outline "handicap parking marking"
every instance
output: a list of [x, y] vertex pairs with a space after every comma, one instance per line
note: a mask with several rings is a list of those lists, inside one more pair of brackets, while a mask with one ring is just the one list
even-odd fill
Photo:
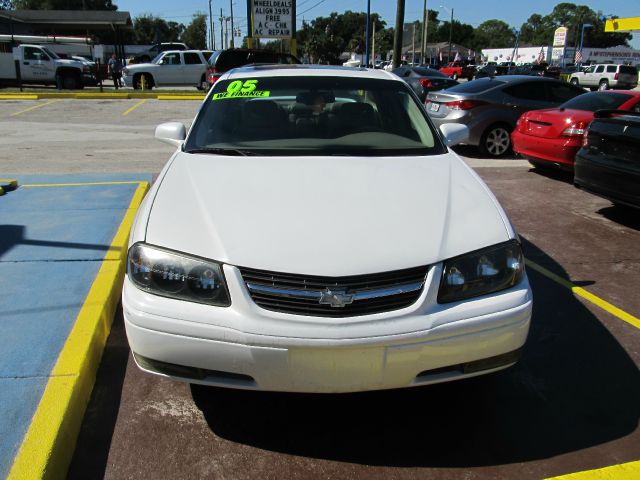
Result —
[[48, 102], [38, 104], [11, 114], [12, 117], [20, 115], [33, 110], [41, 108], [46, 106], [61, 101], [57, 99], [53, 99], [55, 100], [46, 101]]
[[0, 403], [0, 478], [26, 478], [57, 477], [52, 472], [61, 473], [74, 448], [75, 438], [93, 383], [93, 379], [118, 301], [129, 231], [137, 208], [148, 188], [149, 175], [139, 176], [137, 180], [99, 182], [97, 176], [62, 178], [23, 178], [24, 186], [1, 199], [0, 220], [0, 281], [3, 291], [0, 301]]

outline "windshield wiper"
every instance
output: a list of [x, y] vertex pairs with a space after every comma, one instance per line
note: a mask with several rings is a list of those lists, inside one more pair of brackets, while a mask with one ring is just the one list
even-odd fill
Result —
[[235, 156], [243, 156], [258, 155], [254, 152], [240, 149], [228, 148], [197, 148], [195, 149], [185, 150], [186, 153], [199, 154], [213, 154]]

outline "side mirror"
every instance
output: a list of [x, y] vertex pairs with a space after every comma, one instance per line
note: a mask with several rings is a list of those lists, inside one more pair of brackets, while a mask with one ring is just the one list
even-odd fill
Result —
[[185, 125], [179, 122], [169, 122], [158, 125], [155, 130], [155, 138], [165, 143], [178, 147], [182, 145], [186, 137], [186, 129]]
[[466, 125], [458, 124], [444, 124], [440, 126], [440, 130], [444, 137], [446, 145], [450, 147], [467, 141], [469, 139], [470, 133], [469, 129]]

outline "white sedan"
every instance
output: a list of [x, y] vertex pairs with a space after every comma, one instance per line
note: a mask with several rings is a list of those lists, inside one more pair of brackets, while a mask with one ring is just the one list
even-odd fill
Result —
[[145, 63], [130, 65], [123, 69], [123, 80], [126, 86], [135, 89], [171, 86], [194, 86], [200, 90], [208, 88], [206, 77], [208, 66], [208, 59], [212, 51], [186, 50], [184, 51], [167, 51], [162, 53], [149, 63]]
[[466, 126], [446, 125], [436, 131], [414, 93], [400, 78], [380, 70], [301, 66], [244, 67], [223, 75], [206, 98], [187, 136], [182, 123], [162, 124], [156, 130], [156, 137], [178, 147], [140, 207], [130, 237], [123, 303], [127, 335], [137, 366], [148, 372], [188, 382], [244, 389], [308, 392], [347, 392], [408, 387], [471, 377], [503, 369], [516, 363], [528, 335], [533, 302], [519, 240], [508, 218], [488, 187], [448, 146], [466, 139]]

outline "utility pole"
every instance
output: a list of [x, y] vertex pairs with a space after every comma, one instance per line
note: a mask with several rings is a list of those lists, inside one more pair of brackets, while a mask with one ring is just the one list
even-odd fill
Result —
[[449, 41], [449, 45], [448, 62], [451, 62], [452, 34], [453, 22], [453, 18], [454, 10], [455, 9], [451, 8], [451, 17], [450, 24]]
[[235, 48], [234, 45], [234, 40], [235, 32], [234, 27], [233, 6], [233, 0], [230, 0], [230, 8], [231, 28], [230, 48]]
[[373, 68], [375, 68], [376, 57], [375, 52], [375, 40], [376, 26], [375, 21], [374, 19], [372, 26], [372, 33], [373, 31], [372, 39], [372, 60]]
[[405, 0], [397, 0], [396, 22], [395, 27], [394, 40], [393, 57], [393, 61], [392, 65], [394, 69], [399, 67], [402, 47], [403, 37], [404, 16], [405, 12]]
[[365, 37], [366, 35], [365, 42], [365, 68], [369, 68], [369, 59], [370, 61], [369, 52], [369, 48], [370, 26], [370, 0], [367, 0], [367, 7]]
[[216, 45], [215, 44], [215, 40], [214, 23], [212, 13], [212, 0], [209, 0], [209, 25], [210, 41], [210, 45], [212, 50], [215, 50]]
[[221, 49], [225, 49], [224, 36], [224, 20], [222, 8], [220, 10], [220, 16], [219, 18], [221, 27], [220, 30], [221, 40], [220, 38], [221, 44]]
[[224, 19], [225, 23], [225, 30], [224, 34], [225, 42], [225, 49], [228, 48], [229, 48], [229, 36], [228, 27], [230, 18], [229, 17], [225, 17]]
[[412, 51], [411, 66], [412, 64], [412, 67], [415, 62], [415, 21], [412, 25]]
[[423, 24], [422, 35], [421, 64], [425, 64], [427, 47], [428, 23], [428, 19], [427, 0], [424, 0], [423, 7]]

